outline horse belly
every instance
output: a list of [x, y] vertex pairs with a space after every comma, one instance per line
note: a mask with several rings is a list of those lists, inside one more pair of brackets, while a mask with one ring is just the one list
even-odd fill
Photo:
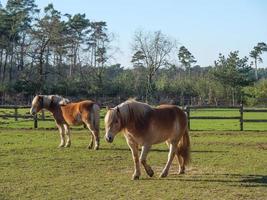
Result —
[[79, 114], [72, 116], [63, 116], [65, 117], [65, 121], [70, 125], [82, 125], [83, 124], [81, 115]]
[[172, 138], [178, 137], [176, 135], [175, 127], [171, 126], [167, 128], [168, 127], [162, 127], [155, 124], [153, 124], [148, 134], [147, 135], [147, 139], [148, 137], [150, 141], [151, 139], [151, 144], [156, 144], [164, 142]]

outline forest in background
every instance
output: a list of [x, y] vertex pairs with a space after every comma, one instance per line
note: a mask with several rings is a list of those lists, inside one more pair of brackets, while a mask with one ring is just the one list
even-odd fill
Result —
[[247, 57], [240, 57], [238, 50], [234, 50], [227, 55], [219, 54], [217, 59], [212, 66], [202, 66], [196, 65], [197, 60], [187, 47], [181, 45], [160, 31], [148, 31], [140, 30], [133, 33], [131, 66], [123, 66], [119, 63], [114, 62], [114, 55], [117, 49], [113, 45], [114, 35], [108, 31], [108, 24], [104, 21], [92, 21], [83, 14], [78, 13], [74, 15], [62, 13], [51, 4], [41, 9], [37, 7], [34, 0], [8, 0], [5, 7], [0, 4], [0, 104], [16, 104], [21, 99], [26, 102], [30, 101], [35, 94], [57, 94], [69, 97], [74, 100], [88, 98], [94, 99], [102, 103], [114, 99], [120, 101], [133, 97], [151, 103], [173, 103], [179, 105], [200, 105], [204, 104], [217, 105], [234, 105], [243, 103], [249, 106], [267, 105], [267, 68], [257, 68], [258, 63], [262, 61], [261, 55], [267, 51], [266, 43], [260, 41], [256, 44]]

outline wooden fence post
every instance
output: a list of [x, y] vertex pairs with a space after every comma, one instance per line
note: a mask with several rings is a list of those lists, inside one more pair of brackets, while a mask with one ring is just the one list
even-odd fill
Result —
[[38, 122], [37, 115], [38, 114], [34, 115], [34, 128], [38, 128]]
[[240, 131], [243, 131], [243, 104], [240, 104]]
[[18, 109], [19, 108], [15, 107], [15, 111], [14, 115], [15, 121], [18, 121]]
[[188, 130], [190, 130], [190, 108], [188, 105], [186, 108], [187, 117], [188, 123]]
[[43, 122], [45, 119], [45, 113], [43, 108], [41, 112], [43, 114], [41, 115]]

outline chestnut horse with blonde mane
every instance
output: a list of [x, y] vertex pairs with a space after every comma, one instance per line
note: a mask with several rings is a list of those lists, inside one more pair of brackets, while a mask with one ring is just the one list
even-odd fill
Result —
[[70, 131], [69, 125], [80, 125], [85, 124], [92, 134], [91, 135], [91, 140], [89, 143], [88, 147], [90, 150], [93, 146], [93, 143], [95, 143], [94, 149], [97, 150], [99, 147], [99, 113], [100, 109], [98, 105], [94, 102], [90, 100], [80, 101], [81, 102], [72, 103], [67, 99], [57, 95], [38, 95], [34, 97], [30, 111], [31, 114], [34, 115], [38, 113], [42, 109], [46, 109], [52, 113], [59, 131], [61, 140], [59, 147], [70, 147], [71, 144]]
[[[105, 137], [108, 143], [113, 142], [115, 135], [121, 131], [124, 131], [124, 135], [129, 147], [131, 150], [133, 159], [135, 166], [135, 170], [133, 175], [133, 179], [139, 179], [141, 174], [140, 167], [140, 162], [144, 167], [146, 172], [151, 178], [154, 174], [152, 168], [147, 164], [146, 159], [148, 152], [153, 144], [161, 143], [166, 141], [169, 147], [169, 153], [167, 162], [160, 176], [161, 177], [166, 177], [175, 155], [177, 156], [179, 164], [179, 172], [180, 174], [185, 172], [185, 165], [189, 164], [190, 156], [190, 141], [187, 124], [187, 117], [185, 113], [175, 105], [161, 105], [155, 108], [151, 107], [150, 105], [133, 100], [129, 100], [113, 108], [109, 109], [105, 117], [105, 126], [106, 132]], [[142, 147], [141, 154], [139, 159], [138, 151], [140, 145]]]

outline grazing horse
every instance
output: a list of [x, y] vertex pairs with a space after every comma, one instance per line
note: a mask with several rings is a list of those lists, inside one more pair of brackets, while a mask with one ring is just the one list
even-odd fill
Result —
[[[179, 164], [179, 172], [180, 174], [185, 172], [185, 165], [189, 164], [190, 156], [190, 141], [187, 124], [187, 116], [183, 111], [176, 106], [170, 105], [161, 105], [155, 108], [151, 107], [150, 105], [133, 100], [128, 100], [114, 108], [108, 109], [105, 119], [105, 127], [106, 131], [105, 138], [107, 142], [111, 143], [118, 132], [123, 131], [128, 145], [131, 150], [133, 159], [135, 166], [135, 170], [133, 176], [134, 180], [138, 179], [141, 174], [140, 169], [140, 162], [144, 167], [146, 172], [151, 178], [154, 174], [152, 168], [147, 164], [146, 157], [152, 145], [159, 143], [166, 142], [169, 147], [169, 151], [167, 163], [160, 176], [161, 177], [166, 177], [174, 157], [177, 156]], [[140, 158], [138, 154], [139, 146], [142, 146]]]
[[93, 143], [96, 143], [94, 148], [96, 151], [99, 147], [99, 112], [100, 108], [96, 103], [90, 100], [80, 101], [81, 102], [72, 103], [67, 99], [57, 95], [38, 95], [34, 97], [30, 111], [31, 114], [34, 115], [38, 113], [42, 109], [46, 109], [52, 113], [59, 131], [61, 140], [59, 147], [70, 147], [71, 143], [70, 134], [70, 130], [69, 125], [80, 125], [85, 124], [92, 133], [91, 137], [91, 141], [89, 143], [88, 147], [90, 150], [93, 146]]

